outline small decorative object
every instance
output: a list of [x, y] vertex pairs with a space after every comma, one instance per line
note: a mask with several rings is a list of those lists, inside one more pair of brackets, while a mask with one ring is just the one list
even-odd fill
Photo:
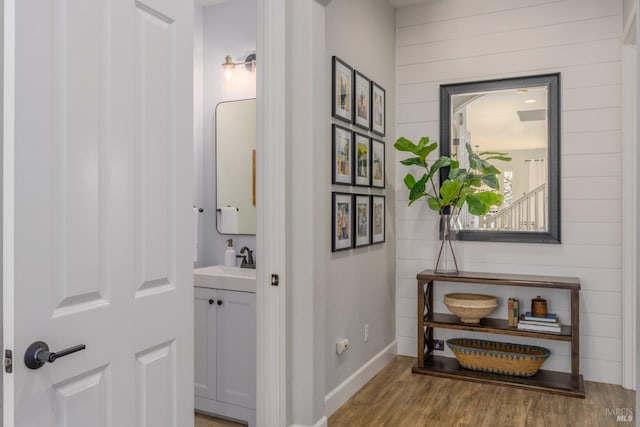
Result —
[[332, 70], [332, 115], [336, 118], [351, 123], [352, 119], [352, 110], [353, 98], [352, 94], [353, 86], [353, 68], [337, 57], [333, 55]]
[[371, 156], [372, 158], [372, 176], [371, 185], [372, 187], [383, 188], [385, 187], [385, 147], [384, 142], [377, 140], [373, 139], [372, 142]]
[[542, 347], [498, 342], [463, 338], [446, 340], [447, 346], [451, 349], [461, 366], [466, 369], [496, 374], [526, 377], [530, 377], [536, 374], [540, 367], [549, 356], [551, 351]]
[[482, 318], [486, 317], [494, 311], [498, 305], [497, 298], [493, 296], [487, 295], [463, 293], [453, 293], [444, 295], [444, 303], [450, 311], [460, 318], [462, 323], [478, 324]]
[[354, 71], [354, 87], [353, 94], [354, 92], [353, 111], [353, 123], [357, 126], [367, 130], [369, 130], [371, 121], [370, 120], [370, 80], [358, 71]]
[[540, 296], [535, 297], [537, 298], [532, 299], [531, 306], [531, 313], [536, 317], [546, 317], [547, 313], [547, 301]]
[[371, 81], [371, 131], [376, 134], [381, 136], [385, 136], [386, 104], [385, 89], [380, 86], [375, 82]]
[[352, 185], [353, 181], [353, 157], [352, 153], [353, 149], [353, 133], [348, 129], [334, 124], [332, 128], [332, 184]]
[[[468, 169], [461, 167], [461, 161], [455, 157], [441, 156], [433, 162], [426, 159], [438, 146], [436, 142], [430, 143], [429, 138], [424, 136], [417, 144], [401, 136], [393, 146], [399, 151], [414, 154], [400, 162], [404, 165], [413, 167], [417, 166], [425, 168], [421, 177], [417, 178], [410, 172], [405, 176], [404, 182], [409, 191], [409, 205], [426, 196], [429, 208], [440, 213], [440, 237], [442, 241], [436, 251], [435, 273], [457, 275], [460, 271], [452, 240], [457, 238], [457, 226], [461, 209], [466, 205], [468, 212], [474, 215], [485, 215], [494, 207], [500, 206], [504, 200], [504, 196], [498, 192], [499, 188], [498, 176], [501, 172], [488, 161], [492, 159], [507, 161], [512, 160], [503, 152], [474, 152], [467, 142], [466, 147], [468, 154]], [[441, 168], [449, 168], [448, 177], [436, 188], [434, 178]]]
[[353, 198], [351, 194], [332, 192], [332, 251], [334, 252], [349, 249], [353, 246], [352, 224], [353, 222]]
[[354, 143], [355, 147], [353, 151], [355, 156], [355, 185], [360, 186], [370, 186], [371, 181], [370, 166], [370, 154], [371, 140], [368, 136], [355, 132], [354, 135]]
[[355, 218], [355, 242], [354, 247], [366, 246], [371, 244], [371, 236], [370, 232], [371, 230], [370, 219], [371, 209], [370, 202], [371, 200], [369, 195], [354, 195], [354, 204], [356, 217]]
[[371, 215], [372, 231], [371, 230], [372, 242], [374, 244], [379, 243], [383, 243], [385, 240], [385, 196], [372, 195], [371, 198], [372, 211]]

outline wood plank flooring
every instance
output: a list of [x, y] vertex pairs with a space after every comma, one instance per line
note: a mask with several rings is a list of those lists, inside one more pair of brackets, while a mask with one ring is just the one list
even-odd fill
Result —
[[618, 422], [610, 412], [617, 409], [635, 411], [635, 393], [618, 386], [585, 381], [586, 399], [573, 398], [490, 385], [412, 374], [411, 367], [416, 363], [414, 358], [396, 356], [393, 361], [329, 418], [329, 427], [383, 426], [398, 427], [428, 426], [441, 427], [459, 426], [464, 427], [533, 426], [548, 427], [557, 426], [594, 427], [635, 425], [635, 412], [632, 422]]
[[195, 427], [246, 427], [246, 424], [241, 424], [226, 420], [209, 416], [195, 412]]

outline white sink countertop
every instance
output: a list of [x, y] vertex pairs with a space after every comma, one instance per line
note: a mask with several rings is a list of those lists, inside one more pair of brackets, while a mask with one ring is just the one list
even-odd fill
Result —
[[256, 293], [256, 270], [236, 267], [228, 267], [220, 265], [211, 266], [194, 269], [194, 286], [201, 287]]

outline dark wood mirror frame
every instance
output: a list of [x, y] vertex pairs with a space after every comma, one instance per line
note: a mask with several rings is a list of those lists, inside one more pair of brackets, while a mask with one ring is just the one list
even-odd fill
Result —
[[[440, 85], [440, 154], [448, 157], [451, 153], [451, 96], [460, 94], [487, 91], [524, 88], [535, 86], [548, 86], [548, 103], [547, 107], [548, 133], [548, 230], [543, 232], [533, 231], [498, 231], [464, 230], [460, 231], [460, 240], [473, 241], [507, 242], [520, 243], [540, 243], [559, 244], [561, 235], [560, 218], [560, 100], [560, 73], [491, 80]], [[449, 171], [443, 168], [440, 172], [440, 182], [447, 178]]]

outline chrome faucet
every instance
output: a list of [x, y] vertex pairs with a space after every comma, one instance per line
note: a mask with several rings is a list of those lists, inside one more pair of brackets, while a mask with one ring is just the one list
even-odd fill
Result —
[[246, 246], [241, 248], [240, 253], [241, 254], [237, 256], [242, 259], [241, 264], [241, 268], [254, 268], [255, 270], [255, 262], [253, 258], [253, 251], [248, 248]]

